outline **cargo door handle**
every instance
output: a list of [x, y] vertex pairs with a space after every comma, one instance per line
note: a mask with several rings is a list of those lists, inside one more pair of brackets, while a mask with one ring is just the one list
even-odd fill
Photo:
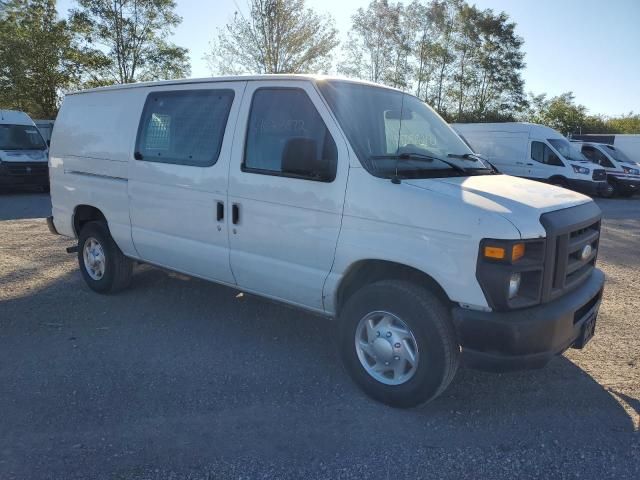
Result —
[[533, 166], [533, 163], [528, 163], [525, 165], [529, 166]]
[[218, 203], [217, 201], [217, 221], [222, 221], [224, 218], [224, 203], [219, 201]]
[[239, 207], [237, 204], [233, 204], [232, 207], [232, 223], [235, 225], [237, 225], [239, 221]]

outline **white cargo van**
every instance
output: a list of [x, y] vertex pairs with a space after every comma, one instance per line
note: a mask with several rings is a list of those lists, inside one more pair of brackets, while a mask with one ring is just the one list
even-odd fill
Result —
[[607, 180], [611, 187], [611, 195], [617, 195], [625, 197], [631, 196], [640, 191], [640, 165], [632, 160], [623, 152], [612, 145], [591, 142], [573, 141], [571, 143], [583, 153], [588, 159], [604, 168], [607, 173]]
[[618, 151], [622, 153], [633, 162], [640, 163], [640, 134], [582, 134], [580, 135], [572, 135], [570, 139], [575, 140], [605, 144], [612, 146]]
[[0, 109], [0, 186], [38, 186], [47, 191], [49, 185], [48, 168], [48, 151], [47, 146], [40, 133], [32, 120], [25, 112]]
[[558, 132], [546, 126], [528, 123], [506, 122], [508, 123], [483, 123], [453, 124], [453, 128], [464, 137], [476, 153], [483, 155], [502, 173], [546, 182], [585, 193], [590, 195], [607, 193], [606, 172], [600, 168], [596, 168]]
[[434, 111], [414, 96], [374, 84], [320, 77], [270, 75], [177, 81], [109, 87], [67, 95], [58, 116], [52, 140], [50, 163], [53, 217], [48, 219], [51, 230], [78, 240], [78, 265], [89, 288], [102, 293], [114, 292], [130, 284], [134, 260], [160, 266], [287, 303], [337, 319], [335, 330], [345, 367], [357, 384], [375, 399], [397, 406], [412, 406], [433, 399], [448, 386], [461, 360], [470, 366], [496, 370], [540, 367], [569, 347], [582, 348], [593, 335], [605, 278], [595, 266], [599, 243], [601, 212], [590, 198], [558, 187], [498, 174], [483, 164]]

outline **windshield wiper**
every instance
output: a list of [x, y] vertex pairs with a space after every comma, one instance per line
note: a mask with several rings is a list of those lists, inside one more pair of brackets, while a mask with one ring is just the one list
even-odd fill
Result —
[[[419, 153], [412, 153], [409, 152], [405, 153], [397, 154], [375, 155], [368, 157], [375, 160], [378, 159], [413, 160], [418, 160], [430, 163], [434, 161], [439, 161], [449, 166], [456, 171], [466, 176], [468, 173], [466, 169], [450, 161], [437, 157]], [[397, 167], [395, 177], [391, 180], [395, 183], [399, 183]]]

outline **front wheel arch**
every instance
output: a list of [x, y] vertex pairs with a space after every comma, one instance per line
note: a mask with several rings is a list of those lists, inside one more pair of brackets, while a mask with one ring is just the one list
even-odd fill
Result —
[[401, 263], [386, 260], [372, 259], [358, 260], [350, 266], [340, 281], [336, 290], [335, 296], [336, 316], [338, 316], [346, 301], [356, 292], [365, 286], [383, 280], [401, 280], [421, 286], [432, 292], [442, 301], [446, 304], [452, 304], [451, 300], [440, 284], [432, 277], [423, 271]]

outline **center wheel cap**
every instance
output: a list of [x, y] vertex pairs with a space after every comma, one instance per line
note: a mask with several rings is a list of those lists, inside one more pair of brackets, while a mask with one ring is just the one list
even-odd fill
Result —
[[383, 361], [387, 362], [392, 360], [393, 354], [393, 347], [389, 341], [385, 339], [379, 338], [375, 340], [372, 347], [377, 359]]

